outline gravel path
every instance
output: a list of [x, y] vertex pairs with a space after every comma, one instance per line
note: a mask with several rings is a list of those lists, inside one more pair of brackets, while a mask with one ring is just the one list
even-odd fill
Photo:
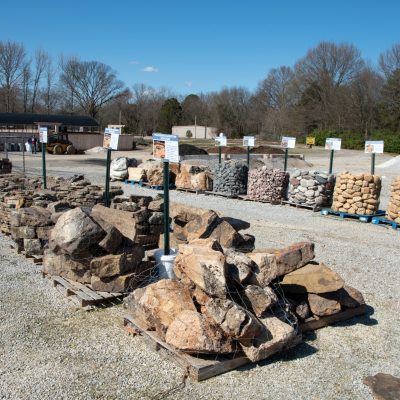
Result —
[[[400, 273], [396, 257], [399, 253], [399, 232], [368, 224], [338, 221], [299, 209], [175, 192], [171, 192], [171, 200], [192, 205], [211, 208], [225, 215], [248, 220], [252, 225], [249, 231], [256, 236], [256, 247], [283, 246], [302, 239], [315, 241], [317, 258], [337, 270], [349, 284], [361, 290], [371, 308], [368, 316], [320, 330], [307, 336], [306, 341], [294, 349], [256, 365], [250, 365], [200, 383], [184, 382], [182, 370], [149, 350], [140, 337], [131, 338], [122, 329], [122, 318], [124, 311], [122, 306], [91, 312], [75, 310], [65, 303], [61, 295], [39, 273], [39, 268], [10, 250], [8, 238], [0, 236], [0, 399], [7, 399], [209, 399], [234, 398], [249, 399], [372, 399], [369, 389], [361, 382], [366, 376], [381, 372], [400, 376], [400, 318], [398, 312], [400, 304]], [[125, 185], [126, 192], [154, 194], [154, 191]]]

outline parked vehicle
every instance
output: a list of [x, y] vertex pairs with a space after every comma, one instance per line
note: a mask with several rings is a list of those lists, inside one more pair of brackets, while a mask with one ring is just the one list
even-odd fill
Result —
[[68, 138], [68, 134], [64, 134], [60, 133], [58, 134], [52, 135], [48, 137], [48, 142], [46, 146], [46, 149], [48, 153], [55, 154], [76, 154], [76, 149]]

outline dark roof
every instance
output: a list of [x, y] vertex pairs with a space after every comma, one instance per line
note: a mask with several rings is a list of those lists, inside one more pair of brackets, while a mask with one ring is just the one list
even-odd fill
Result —
[[93, 118], [88, 116], [68, 115], [52, 115], [44, 114], [22, 113], [0, 113], [0, 125], [31, 125], [42, 122], [45, 123], [59, 123], [63, 125], [70, 126], [99, 126], [98, 122]]

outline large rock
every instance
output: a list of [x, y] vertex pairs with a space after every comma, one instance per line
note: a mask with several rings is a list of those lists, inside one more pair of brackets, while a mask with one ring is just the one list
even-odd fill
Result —
[[253, 363], [264, 359], [281, 350], [286, 346], [289, 346], [296, 336], [296, 332], [293, 327], [274, 316], [269, 316], [260, 320], [264, 327], [262, 333], [255, 338], [250, 346], [246, 346], [241, 343], [241, 346], [245, 354]]
[[314, 257], [314, 244], [310, 242], [300, 242], [282, 249], [272, 250], [264, 250], [260, 249], [248, 254], [249, 257], [254, 261], [257, 266], [252, 283], [256, 284], [262, 287], [267, 286], [273, 280], [278, 277], [289, 273], [303, 266], [311, 261]]
[[42, 255], [43, 253], [43, 248], [40, 239], [23, 239], [24, 249], [26, 254], [31, 256], [38, 255]]
[[251, 277], [256, 266], [254, 262], [250, 258], [244, 254], [236, 251], [232, 249], [227, 249], [225, 253], [226, 259], [228, 266], [228, 275], [230, 278], [238, 283], [242, 284], [248, 281]]
[[327, 298], [321, 295], [316, 294], [312, 293], [308, 293], [308, 302], [312, 313], [320, 317], [326, 316], [338, 313], [341, 309], [340, 303], [336, 300]]
[[128, 274], [126, 273], [134, 272], [141, 262], [144, 255], [144, 250], [142, 246], [138, 245], [134, 245], [133, 248], [129, 249], [129, 253], [124, 253], [117, 255], [106, 255], [101, 257], [97, 257], [92, 259], [90, 265], [92, 275], [95, 275], [100, 278], [110, 278], [119, 275]]
[[210, 177], [206, 167], [197, 166], [181, 164], [180, 171], [176, 177], [175, 183], [176, 187], [180, 188], [184, 188], [196, 190], [212, 190], [212, 181]]
[[218, 251], [205, 248], [201, 253], [197, 252], [193, 252], [188, 254], [180, 253], [175, 260], [174, 271], [177, 277], [184, 275], [190, 279], [193, 283], [197, 285], [209, 295], [215, 297], [225, 298], [227, 293], [227, 285], [225, 275], [227, 267], [224, 255]]
[[284, 291], [290, 293], [314, 293], [318, 294], [332, 292], [339, 290], [344, 286], [344, 281], [340, 276], [325, 265], [321, 263], [322, 264], [308, 264], [303, 267], [284, 276], [281, 285]]
[[96, 221], [106, 233], [105, 237], [99, 242], [99, 246], [103, 248], [107, 252], [112, 254], [117, 252], [118, 249], [122, 243], [124, 238], [120, 231], [112, 225], [105, 221], [101, 218], [97, 216]]
[[235, 349], [232, 339], [226, 337], [219, 327], [215, 323], [213, 324], [203, 315], [196, 311], [186, 310], [178, 314], [168, 328], [165, 337], [167, 343], [182, 351], [190, 353], [229, 353], [234, 351]]
[[[187, 240], [190, 241], [200, 238], [205, 238], [209, 237], [218, 224], [220, 220], [218, 215], [212, 210], [208, 210], [199, 216], [197, 216], [188, 222], [184, 229], [185, 231]], [[214, 238], [218, 239], [217, 237]]]
[[262, 325], [252, 313], [230, 300], [214, 299], [210, 299], [205, 306], [206, 313], [218, 324], [227, 335], [236, 339], [241, 343], [247, 346], [251, 344], [253, 339], [260, 335], [263, 329]]
[[115, 277], [109, 278], [101, 278], [92, 275], [91, 280], [91, 285], [92, 289], [96, 291], [118, 293], [125, 293], [134, 289], [133, 281], [137, 278], [135, 273], [130, 273], [132, 274], [120, 275]]
[[75, 257], [85, 257], [90, 255], [90, 248], [104, 238], [105, 234], [104, 230], [96, 223], [80, 208], [75, 208], [75, 209], [65, 212], [58, 220], [51, 233], [49, 244], [50, 249], [56, 253], [61, 253], [68, 254]]
[[220, 243], [223, 248], [234, 248], [238, 246], [242, 243], [242, 238], [240, 234], [226, 221], [222, 221], [215, 227], [209, 237], [216, 239]]
[[28, 226], [11, 226], [10, 231], [11, 229], [11, 237], [14, 239], [32, 239], [36, 238], [36, 230], [34, 227]]
[[269, 286], [262, 288], [256, 285], [250, 285], [245, 288], [245, 294], [250, 303], [252, 308], [254, 312], [257, 317], [261, 317], [263, 313], [267, 310], [278, 301], [277, 295], [275, 293]]
[[340, 305], [348, 308], [354, 308], [365, 304], [364, 298], [361, 292], [354, 288], [344, 284], [344, 287], [334, 292], [325, 293], [324, 296], [326, 298], [338, 301]]
[[[51, 219], [51, 213], [46, 209], [41, 207], [31, 206], [33, 207], [22, 208], [18, 210], [19, 216], [20, 214], [19, 221], [19, 225], [15, 226], [28, 226], [32, 227], [47, 226], [52, 224]], [[12, 220], [12, 222], [16, 220]]]
[[131, 212], [124, 211], [113, 209], [107, 208], [100, 204], [98, 204], [93, 207], [91, 214], [91, 218], [100, 224], [101, 224], [101, 220], [106, 222], [114, 227], [124, 236], [134, 242], [136, 234], [135, 225], [135, 221]]

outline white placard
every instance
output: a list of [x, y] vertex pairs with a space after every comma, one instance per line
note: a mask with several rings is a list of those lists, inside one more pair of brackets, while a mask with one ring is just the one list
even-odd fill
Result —
[[118, 128], [105, 128], [104, 135], [103, 144], [103, 148], [109, 149], [116, 150], [118, 149], [118, 145], [120, 133], [120, 129]]
[[255, 145], [255, 137], [253, 136], [244, 136], [243, 139], [243, 146], [246, 147], [254, 147]]
[[329, 150], [333, 150], [338, 151], [336, 150], [341, 150], [341, 138], [326, 138], [325, 149]]
[[48, 132], [47, 127], [39, 127], [39, 139], [40, 143], [48, 143]]
[[175, 135], [158, 133], [153, 133], [152, 138], [153, 136], [153, 157], [157, 159], [166, 159], [170, 162], [179, 163], [180, 159], [179, 154], [179, 137]]
[[222, 133], [221, 133], [215, 138], [215, 142], [216, 146], [227, 146], [227, 137]]
[[296, 142], [296, 138], [294, 137], [282, 137], [281, 143], [281, 147], [284, 148], [295, 148]]
[[365, 144], [365, 153], [376, 153], [380, 154], [384, 152], [384, 141], [366, 141]]

